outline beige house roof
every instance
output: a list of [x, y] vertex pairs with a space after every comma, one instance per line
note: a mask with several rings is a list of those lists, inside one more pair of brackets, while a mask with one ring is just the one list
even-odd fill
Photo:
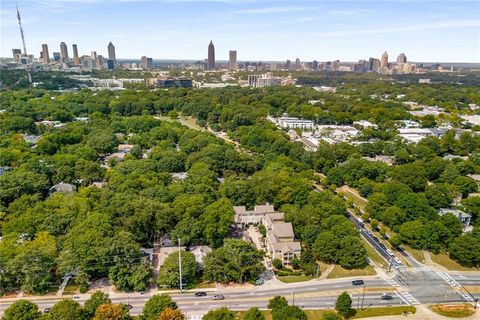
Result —
[[279, 237], [283, 238], [288, 237], [293, 238], [294, 236], [293, 228], [291, 223], [281, 222], [277, 222], [273, 224], [272, 225], [272, 232], [277, 238]]
[[301, 247], [300, 242], [279, 242], [272, 244], [273, 249], [275, 250], [279, 250], [282, 252], [297, 252], [301, 250]]
[[256, 212], [267, 213], [271, 213], [275, 212], [274, 207], [273, 205], [257, 205], [254, 207], [254, 211]]

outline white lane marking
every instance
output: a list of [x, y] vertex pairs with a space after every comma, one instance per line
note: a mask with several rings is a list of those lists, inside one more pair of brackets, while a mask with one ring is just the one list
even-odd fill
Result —
[[404, 299], [402, 295], [401, 295], [397, 292], [395, 292], [396, 295], [408, 305], [410, 305], [410, 304], [405, 298]]

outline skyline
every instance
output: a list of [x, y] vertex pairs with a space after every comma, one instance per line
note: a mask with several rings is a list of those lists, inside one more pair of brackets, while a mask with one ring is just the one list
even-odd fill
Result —
[[[66, 42], [70, 52], [72, 44], [78, 44], [80, 56], [95, 51], [108, 57], [107, 45], [110, 41], [115, 44], [117, 59], [137, 59], [144, 55], [159, 59], [203, 60], [207, 58], [206, 44], [213, 39], [217, 60], [228, 60], [229, 50], [237, 50], [239, 61], [251, 60], [282, 61], [299, 57], [301, 61], [326, 60], [356, 61], [370, 57], [380, 58], [381, 52], [388, 51], [390, 61], [395, 61], [398, 55], [404, 51], [410, 61], [453, 62], [480, 62], [480, 4], [474, 1], [430, 1], [418, 3], [413, 8], [411, 1], [297, 1], [264, 1], [260, 3], [247, 0], [214, 0], [206, 1], [184, 0], [143, 1], [55, 0], [46, 3], [36, 0], [18, 1], [27, 45], [27, 52], [38, 57], [44, 43], [48, 44], [50, 53], [60, 51], [60, 42]], [[2, 35], [0, 57], [10, 57], [12, 48], [21, 48], [21, 40], [15, 13], [15, 1], [2, 1], [1, 23]]]

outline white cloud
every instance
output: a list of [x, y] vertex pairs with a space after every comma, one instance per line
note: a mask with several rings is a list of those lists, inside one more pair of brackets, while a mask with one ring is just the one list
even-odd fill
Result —
[[449, 28], [464, 27], [480, 27], [480, 20], [449, 20], [451, 21], [433, 22], [435, 23], [402, 26], [382, 27], [377, 28], [373, 29], [368, 29], [336, 31], [316, 33], [317, 36], [324, 37], [351, 36], [349, 35], [381, 34], [399, 32], [417, 31], [426, 30]]

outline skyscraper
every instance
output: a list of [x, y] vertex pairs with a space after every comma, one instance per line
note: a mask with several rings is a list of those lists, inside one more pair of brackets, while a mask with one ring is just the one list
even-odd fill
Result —
[[97, 56], [97, 52], [96, 51], [92, 51], [91, 54], [91, 59], [95, 61], [96, 61], [98, 57]]
[[210, 71], [211, 70], [215, 69], [215, 50], [214, 45], [212, 41], [211, 40], [208, 46], [208, 58], [207, 67]]
[[12, 49], [13, 58], [16, 59], [17, 59], [19, 54], [21, 57], [21, 49]]
[[66, 42], [61, 42], [60, 47], [60, 53], [62, 62], [67, 62], [68, 60], [68, 49], [66, 44], [64, 43]]
[[60, 53], [58, 52], [53, 52], [53, 55], [54, 61], [60, 61]]
[[42, 44], [42, 56], [43, 62], [44, 64], [48, 64], [49, 62], [49, 56], [48, 45], [46, 44]]
[[295, 69], [297, 70], [301, 68], [301, 63], [299, 58], [297, 57], [295, 61]]
[[311, 65], [312, 70], [317, 70], [318, 68], [318, 61], [314, 60], [312, 63], [312, 67]]
[[113, 42], [109, 42], [107, 49], [108, 47], [108, 60], [113, 60], [115, 64], [116, 61], [115, 48], [115, 46], [111, 43]]
[[386, 51], [385, 51], [382, 55], [380, 62], [380, 68], [384, 68], [388, 67], [388, 55]]
[[405, 63], [407, 62], [407, 58], [405, 54], [403, 53], [402, 53], [398, 56], [397, 61], [397, 63]]
[[237, 51], [235, 50], [230, 50], [229, 53], [229, 61], [228, 68], [229, 70], [233, 70], [237, 69]]
[[80, 59], [78, 53], [78, 49], [76, 44], [74, 44], [72, 45], [73, 51], [73, 64], [76, 65], [80, 65]]

